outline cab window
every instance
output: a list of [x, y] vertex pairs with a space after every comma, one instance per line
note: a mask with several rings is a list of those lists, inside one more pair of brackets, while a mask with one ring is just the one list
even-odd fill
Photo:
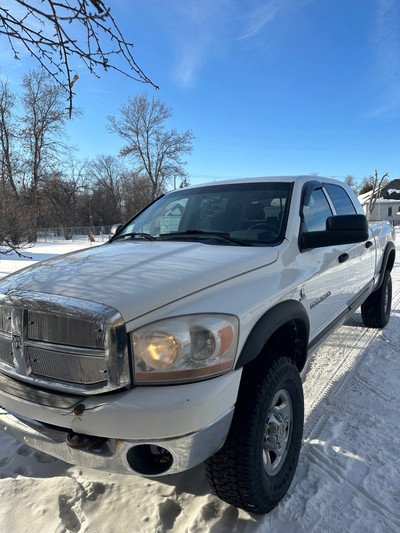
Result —
[[321, 189], [315, 189], [311, 194], [308, 204], [303, 206], [303, 211], [304, 221], [308, 231], [322, 231], [326, 230], [326, 219], [333, 214], [324, 193]]
[[330, 197], [338, 215], [356, 214], [356, 210], [347, 193], [343, 188], [337, 185], [329, 184], [324, 184], [325, 187]]

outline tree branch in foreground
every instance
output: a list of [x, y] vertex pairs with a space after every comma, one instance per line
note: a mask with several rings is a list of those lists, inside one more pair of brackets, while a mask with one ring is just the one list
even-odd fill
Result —
[[[15, 58], [19, 59], [20, 53], [15, 46], [17, 42], [21, 43], [53, 79], [68, 92], [69, 114], [71, 116], [73, 104], [73, 87], [78, 78], [78, 74], [73, 74], [70, 64], [70, 58], [78, 58], [83, 61], [88, 70], [98, 78], [98, 69], [114, 70], [136, 81], [149, 84], [158, 89], [156, 85], [148, 78], [134, 60], [132, 43], [126, 41], [108, 7], [100, 0], [71, 0], [65, 3], [49, 0], [36, 1], [14, 0], [6, 7], [0, 6], [0, 34], [6, 35]], [[117, 56], [123, 61], [121, 67], [113, 61]], [[83, 37], [74, 38], [75, 34]]]

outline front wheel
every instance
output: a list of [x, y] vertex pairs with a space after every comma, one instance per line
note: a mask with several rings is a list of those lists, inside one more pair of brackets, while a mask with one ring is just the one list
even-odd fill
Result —
[[273, 509], [285, 495], [292, 481], [298, 461], [302, 438], [304, 414], [303, 392], [300, 376], [296, 366], [292, 360], [286, 357], [252, 363], [245, 367], [231, 428], [224, 446], [213, 456], [206, 461], [206, 473], [212, 489], [220, 498], [230, 504], [250, 512], [264, 514]]

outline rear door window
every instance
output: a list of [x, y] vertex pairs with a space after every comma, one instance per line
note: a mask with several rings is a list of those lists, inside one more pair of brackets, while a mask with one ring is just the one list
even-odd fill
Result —
[[345, 190], [341, 187], [337, 185], [329, 184], [324, 184], [325, 188], [327, 191], [337, 212], [338, 215], [356, 214], [356, 210], [350, 198]]

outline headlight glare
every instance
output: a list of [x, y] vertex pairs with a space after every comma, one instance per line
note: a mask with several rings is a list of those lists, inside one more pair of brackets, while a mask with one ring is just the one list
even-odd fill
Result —
[[158, 369], [163, 369], [173, 364], [177, 357], [179, 352], [177, 341], [173, 336], [163, 332], [155, 332], [151, 337], [146, 339], [143, 347], [142, 356], [144, 361], [149, 368]]
[[223, 373], [231, 369], [236, 352], [238, 335], [238, 319], [231, 315], [207, 314], [190, 315], [162, 320], [143, 327], [133, 332], [131, 336], [134, 359], [135, 381], [148, 383], [189, 381], [203, 378]]

